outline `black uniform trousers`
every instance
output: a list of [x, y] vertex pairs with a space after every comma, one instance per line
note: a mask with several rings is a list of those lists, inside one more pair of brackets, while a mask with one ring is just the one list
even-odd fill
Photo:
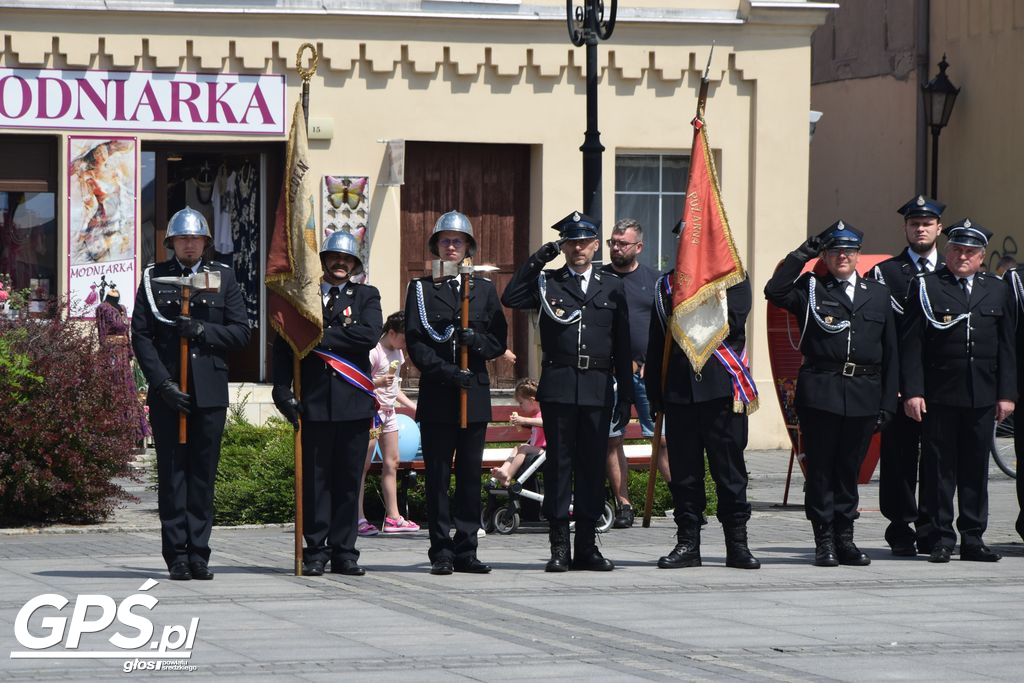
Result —
[[370, 418], [348, 421], [302, 421], [303, 513], [304, 561], [308, 563], [315, 560], [336, 562], [359, 559], [359, 552], [355, 547], [358, 523], [358, 498], [363, 466], [369, 441]]
[[161, 524], [162, 554], [168, 567], [177, 561], [196, 562], [208, 562], [210, 555], [209, 541], [213, 522], [213, 505], [214, 487], [227, 408], [193, 408], [187, 419], [187, 444], [179, 444], [179, 413], [157, 399], [150, 404], [150, 421], [156, 446], [158, 477], [158, 507]]
[[858, 515], [858, 474], [877, 421], [875, 415], [851, 417], [798, 405], [797, 409], [806, 458], [805, 463], [807, 475], [805, 497], [805, 512], [807, 519], [816, 524], [834, 524], [837, 530], [851, 528]]
[[[480, 477], [487, 422], [470, 422], [465, 429], [446, 422], [421, 422], [420, 429], [425, 475], [425, 482], [430, 544], [428, 556], [432, 563], [442, 558], [468, 560], [476, 556], [481, 516], [481, 498]], [[455, 484], [454, 496], [449, 499], [449, 488], [454, 454]], [[453, 523], [455, 528], [454, 540], [451, 533]]]
[[1016, 490], [1018, 503], [1020, 509], [1015, 526], [1018, 535], [1024, 538], [1024, 472], [1020, 463], [1024, 462], [1024, 434], [1018, 436], [1016, 430], [1014, 430], [1014, 447], [1017, 464]]
[[541, 412], [546, 441], [546, 459], [543, 467], [545, 492], [542, 509], [549, 523], [570, 521], [569, 506], [573, 506], [572, 519], [597, 522], [604, 512], [604, 486], [608, 436], [612, 407], [541, 402]]
[[955, 407], [929, 403], [922, 423], [923, 445], [923, 458], [934, 483], [926, 489], [922, 488], [922, 495], [933, 512], [935, 529], [931, 538], [933, 545], [941, 545], [952, 548], [955, 544], [953, 498], [957, 495], [959, 514], [956, 524], [961, 536], [961, 547], [981, 545], [988, 519], [988, 476], [989, 460], [996, 406], [973, 408], [959, 406]]
[[909, 418], [904, 411], [903, 402], [900, 401], [893, 419], [882, 431], [880, 441], [879, 503], [881, 514], [890, 521], [884, 536], [889, 545], [912, 544], [916, 541], [925, 547], [933, 529], [931, 517], [926, 501], [918, 497], [918, 488], [922, 491], [933, 485], [928, 480], [927, 470], [921, 457], [921, 424]]
[[750, 519], [751, 507], [746, 498], [748, 478], [744, 458], [748, 432], [748, 420], [746, 415], [732, 412], [732, 398], [721, 398], [687, 405], [667, 403], [665, 407], [666, 436], [670, 469], [672, 477], [669, 487], [673, 497], [675, 522], [679, 528], [700, 524], [707, 503], [704, 482], [706, 453], [708, 466], [716, 486], [718, 501], [717, 517], [724, 527], [744, 525]]

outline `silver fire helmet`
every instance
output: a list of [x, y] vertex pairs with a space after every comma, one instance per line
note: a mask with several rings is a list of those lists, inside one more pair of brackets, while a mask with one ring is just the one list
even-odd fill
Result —
[[357, 266], [351, 275], [357, 275], [363, 271], [363, 264], [359, 252], [359, 245], [357, 239], [351, 233], [344, 230], [336, 230], [325, 238], [320, 249], [321, 258], [326, 253], [331, 252], [347, 254], [353, 256], [357, 262]]
[[206, 238], [208, 244], [213, 239], [205, 217], [199, 212], [187, 206], [185, 208], [175, 213], [169, 220], [164, 243], [165, 248], [171, 248], [173, 237], [182, 236], [202, 236]]
[[476, 245], [472, 225], [467, 217], [459, 211], [453, 210], [441, 215], [437, 221], [428, 242], [430, 250], [434, 255], [440, 257], [438, 246], [438, 233], [445, 231], [450, 231], [464, 233], [468, 239], [467, 256], [472, 257], [475, 252]]

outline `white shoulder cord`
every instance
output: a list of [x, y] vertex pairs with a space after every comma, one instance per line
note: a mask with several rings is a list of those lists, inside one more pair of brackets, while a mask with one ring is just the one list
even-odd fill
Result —
[[849, 359], [852, 340], [851, 335], [851, 320], [845, 320], [836, 324], [828, 323], [818, 315], [816, 308], [816, 278], [812, 275], [808, 280], [808, 299], [807, 310], [809, 315], [805, 317], [804, 329], [801, 333], [801, 337], [800, 341], [801, 345], [808, 321], [811, 315], [822, 330], [830, 334], [837, 334], [847, 330], [847, 349], [846, 358]]
[[[904, 315], [904, 308], [898, 303], [894, 295], [890, 293], [890, 300], [891, 306], [897, 315]], [[883, 285], [887, 284], [881, 271], [877, 264], [873, 269], [873, 273], [877, 281]]]
[[1016, 301], [1020, 307], [1024, 310], [1024, 285], [1019, 274], [1016, 270], [1010, 270], [1010, 278]]
[[922, 310], [925, 317], [931, 325], [937, 329], [944, 330], [948, 329], [956, 325], [965, 320], [968, 320], [968, 341], [969, 341], [971, 325], [969, 321], [971, 316], [970, 312], [960, 314], [948, 322], [940, 322], [935, 318], [923, 277], [918, 277], [919, 285], [919, 292]]
[[438, 333], [430, 324], [427, 317], [424, 300], [422, 282], [421, 280], [416, 280], [416, 291], [418, 310], [421, 321], [430, 338], [439, 343], [446, 342], [454, 336], [455, 324], [449, 324], [445, 329], [443, 333]]
[[538, 287], [542, 310], [554, 321], [563, 325], [567, 325], [574, 324], [580, 320], [582, 316], [582, 310], [578, 309], [574, 311], [567, 317], [559, 317], [551, 308], [550, 304], [547, 299], [547, 292], [546, 277], [543, 271], [538, 276]]
[[152, 313], [158, 321], [170, 325], [174, 325], [174, 322], [164, 317], [159, 311], [152, 291], [151, 274], [154, 264], [150, 264], [145, 270], [143, 276], [143, 285]]

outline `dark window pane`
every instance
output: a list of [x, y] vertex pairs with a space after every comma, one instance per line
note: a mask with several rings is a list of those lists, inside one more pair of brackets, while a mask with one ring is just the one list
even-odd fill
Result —
[[685, 192], [686, 187], [689, 162], [689, 157], [678, 155], [667, 155], [662, 157], [662, 192]]
[[0, 192], [0, 273], [10, 276], [12, 289], [32, 288], [31, 296], [32, 300], [45, 301], [55, 295], [57, 282], [57, 238], [55, 214], [55, 194], [48, 192]]
[[641, 262], [656, 268], [658, 245], [658, 232], [655, 228], [658, 222], [658, 199], [656, 195], [625, 195], [616, 193], [615, 221], [625, 218], [633, 218], [639, 222], [644, 231], [644, 248], [638, 258]]
[[658, 192], [658, 185], [659, 159], [657, 155], [619, 155], [616, 159], [616, 192]]
[[662, 211], [663, 219], [660, 231], [662, 244], [662, 252], [659, 270], [663, 271], [674, 268], [677, 248], [677, 236], [671, 231], [682, 216], [684, 200], [682, 195], [671, 196], [662, 195]]

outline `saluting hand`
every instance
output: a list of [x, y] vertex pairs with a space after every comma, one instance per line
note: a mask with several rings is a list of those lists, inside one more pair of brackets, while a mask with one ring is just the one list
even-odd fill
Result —
[[544, 263], [549, 262], [557, 257], [561, 252], [559, 243], [554, 241], [543, 244], [536, 254]]

